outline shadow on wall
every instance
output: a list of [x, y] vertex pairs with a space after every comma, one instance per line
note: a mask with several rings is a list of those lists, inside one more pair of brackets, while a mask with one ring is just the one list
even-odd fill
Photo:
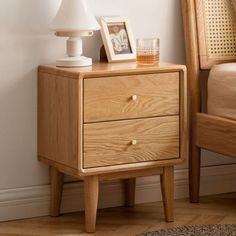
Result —
[[101, 48], [103, 44], [100, 33], [99, 31], [96, 31], [92, 37], [83, 38], [83, 42], [84, 52], [83, 52], [85, 56], [92, 57], [94, 61], [99, 61], [100, 59], [100, 48]]

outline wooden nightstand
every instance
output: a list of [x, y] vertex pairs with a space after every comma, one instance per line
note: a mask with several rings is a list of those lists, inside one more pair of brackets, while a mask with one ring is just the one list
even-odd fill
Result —
[[38, 82], [38, 158], [51, 166], [51, 216], [58, 216], [60, 212], [60, 206], [63, 184], [63, 174], [69, 174], [85, 181], [85, 207], [86, 231], [91, 233], [95, 231], [99, 185], [99, 181], [118, 179], [124, 179], [127, 187], [126, 196], [126, 206], [134, 206], [135, 177], [143, 176], [160, 175], [166, 221], [173, 221], [174, 177], [174, 165], [183, 162], [187, 155], [187, 86], [185, 66], [169, 64], [163, 64], [159, 66], [137, 66], [135, 62], [114, 64], [100, 63], [94, 64], [93, 67], [72, 69], [66, 68], [57, 68], [53, 66], [40, 66]]

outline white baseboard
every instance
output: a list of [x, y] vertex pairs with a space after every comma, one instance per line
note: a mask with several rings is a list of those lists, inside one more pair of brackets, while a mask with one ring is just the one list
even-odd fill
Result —
[[[38, 186], [14, 189], [4, 190], [0, 190], [0, 221], [3, 221], [41, 216], [45, 216], [49, 214], [50, 188], [47, 184], [44, 186]], [[229, 165], [206, 167], [202, 168], [201, 187], [201, 195], [206, 195], [223, 193], [236, 191], [236, 164]], [[110, 182], [105, 182], [100, 185], [99, 208], [105, 208], [119, 206], [123, 205], [124, 199], [123, 189], [121, 181], [114, 181]], [[161, 199], [161, 195], [159, 177], [138, 178], [136, 192], [136, 203], [142, 203], [160, 201]], [[79, 211], [83, 210], [83, 182], [77, 182], [75, 183], [66, 183], [64, 187], [62, 206], [62, 213]], [[188, 170], [175, 170], [175, 197], [176, 199], [188, 197]]]

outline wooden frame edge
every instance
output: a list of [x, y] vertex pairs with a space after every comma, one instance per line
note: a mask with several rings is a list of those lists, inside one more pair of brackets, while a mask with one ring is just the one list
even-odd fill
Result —
[[[100, 30], [105, 49], [108, 60], [108, 62], [112, 62], [129, 61], [136, 60], [136, 48], [135, 41], [131, 27], [131, 25], [129, 19], [126, 17], [101, 17], [100, 20], [101, 30]], [[109, 40], [109, 33], [107, 28], [107, 24], [111, 23], [115, 23], [122, 22], [125, 24], [127, 32], [132, 53], [128, 54], [115, 55], [113, 52], [113, 48], [111, 43]]]
[[197, 127], [196, 144], [199, 147], [212, 151], [225, 155], [236, 158], [236, 120], [233, 120], [216, 116], [211, 115], [202, 113], [198, 113], [196, 116], [197, 123], [196, 124]]

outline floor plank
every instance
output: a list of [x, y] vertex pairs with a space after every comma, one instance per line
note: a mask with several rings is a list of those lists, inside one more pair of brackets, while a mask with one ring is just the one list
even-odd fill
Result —
[[[97, 221], [97, 229], [96, 233], [91, 235], [100, 236], [132, 236], [142, 232], [154, 231], [156, 230], [187, 225], [212, 224], [229, 224], [236, 223], [236, 193], [229, 194], [226, 194], [201, 198], [201, 203], [197, 204], [190, 204], [187, 199], [175, 201], [175, 222], [171, 223], [165, 223], [162, 202], [137, 205], [135, 208], [127, 208], [123, 207], [100, 210], [99, 209]], [[44, 217], [0, 223], [0, 236], [50, 236], [85, 236], [89, 234], [84, 233], [84, 213], [78, 213], [66, 214], [56, 218], [48, 217]]]

